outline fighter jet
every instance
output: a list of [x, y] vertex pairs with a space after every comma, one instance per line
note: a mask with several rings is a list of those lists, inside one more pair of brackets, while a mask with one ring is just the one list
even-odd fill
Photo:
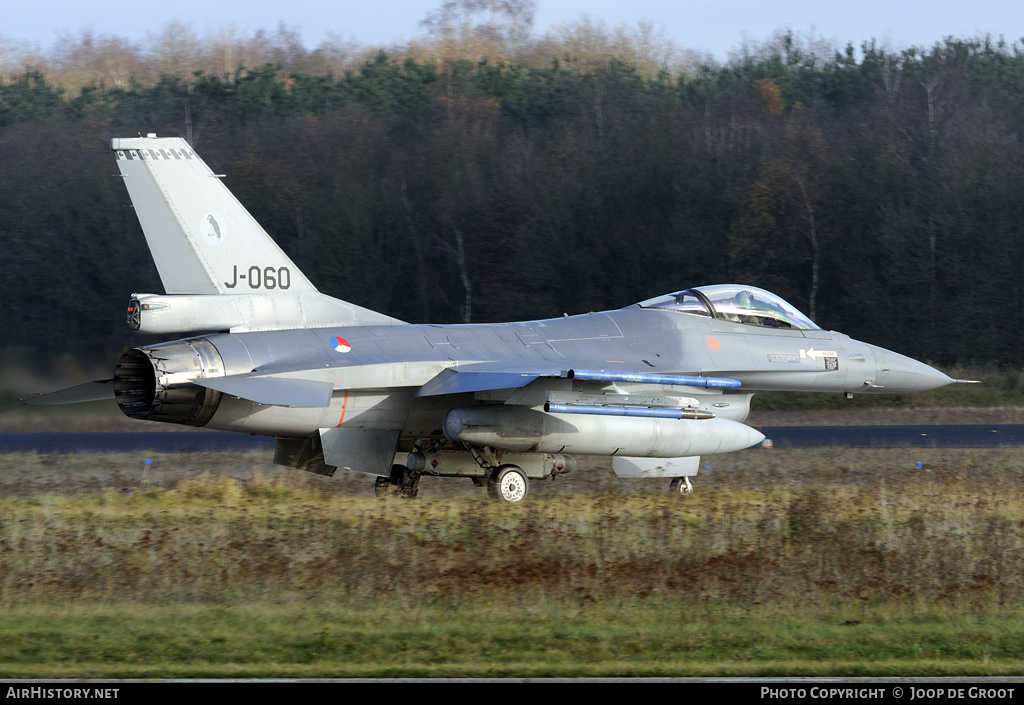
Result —
[[276, 464], [331, 476], [340, 468], [375, 475], [377, 494], [413, 498], [423, 475], [469, 478], [500, 502], [522, 502], [532, 482], [575, 470], [577, 455], [611, 456], [613, 472], [622, 477], [669, 479], [672, 493], [689, 493], [702, 456], [735, 451], [759, 444], [764, 435], [745, 424], [752, 393], [763, 389], [859, 394], [920, 392], [955, 381], [939, 371], [902, 355], [822, 329], [782, 298], [752, 286], [732, 284], [689, 288], [615, 310], [525, 322], [455, 325], [413, 325], [320, 293], [183, 139], [148, 137], [113, 139], [110, 145], [167, 293], [133, 293], [126, 320], [132, 330], [186, 337], [127, 350], [117, 362], [113, 378], [32, 399], [37, 404], [63, 403], [112, 396], [128, 417], [276, 437]]

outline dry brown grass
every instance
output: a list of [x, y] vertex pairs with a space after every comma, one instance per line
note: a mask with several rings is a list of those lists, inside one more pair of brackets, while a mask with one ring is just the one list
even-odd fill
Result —
[[[379, 502], [370, 497], [370, 482], [337, 482], [291, 472], [263, 471], [257, 456], [246, 456], [228, 475], [209, 472], [217, 454], [190, 456], [185, 473], [162, 478], [173, 458], [158, 458], [145, 481], [135, 458], [91, 456], [117, 479], [103, 489], [58, 495], [21, 490], [0, 501], [0, 602], [11, 604], [76, 600], [103, 601], [336, 600], [356, 604], [380, 599], [458, 603], [508, 594], [515, 600], [587, 603], [665, 598], [712, 604], [808, 606], [915, 604], [965, 609], [1020, 606], [1024, 595], [1024, 460], [1018, 450], [843, 451], [754, 451], [722, 456], [702, 477], [696, 494], [682, 502], [663, 493], [662, 485], [618, 480], [603, 466], [536, 487], [527, 506], [496, 506], [466, 481], [426, 479], [420, 500]], [[5, 481], [18, 473], [13, 455], [0, 459]], [[21, 456], [28, 465], [40, 456]]]

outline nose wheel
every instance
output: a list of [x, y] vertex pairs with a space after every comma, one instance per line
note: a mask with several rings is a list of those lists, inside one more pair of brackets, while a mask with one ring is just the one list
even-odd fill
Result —
[[672, 479], [670, 486], [670, 494], [683, 497], [687, 496], [693, 492], [693, 488], [688, 477], [678, 477]]

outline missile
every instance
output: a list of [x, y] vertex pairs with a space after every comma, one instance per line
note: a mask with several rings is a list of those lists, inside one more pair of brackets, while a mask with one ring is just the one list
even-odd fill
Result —
[[611, 372], [600, 370], [575, 370], [571, 369], [562, 372], [562, 377], [579, 380], [622, 382], [663, 385], [688, 386], [710, 388], [737, 388], [741, 386], [741, 382], [734, 379], [696, 376]]
[[573, 404], [546, 402], [544, 406], [544, 412], [593, 415], [639, 417], [676, 419], [713, 419], [715, 415], [709, 412], [691, 408], [667, 408], [632, 406]]

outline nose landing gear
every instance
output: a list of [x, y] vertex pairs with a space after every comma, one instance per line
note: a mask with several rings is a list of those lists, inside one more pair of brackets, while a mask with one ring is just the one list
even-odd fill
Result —
[[678, 477], [672, 479], [669, 490], [671, 494], [684, 497], [692, 493], [693, 489], [688, 477]]

